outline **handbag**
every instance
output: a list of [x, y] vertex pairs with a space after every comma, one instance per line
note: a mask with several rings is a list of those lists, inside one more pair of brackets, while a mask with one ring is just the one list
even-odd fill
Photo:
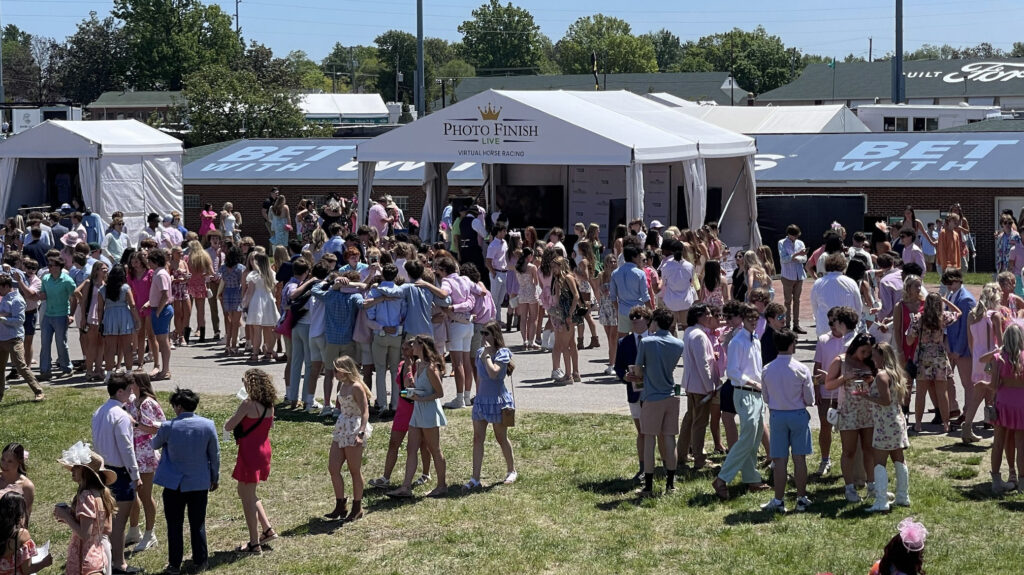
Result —
[[545, 329], [541, 335], [541, 347], [549, 351], [553, 349], [554, 345], [554, 335], [553, 331], [549, 329]]
[[834, 425], [838, 424], [838, 418], [839, 414], [838, 410], [836, 406], [837, 404], [836, 400], [833, 399], [829, 408], [827, 412], [826, 419], [829, 424]]
[[908, 361], [906, 365], [906, 370], [908, 377], [908, 379], [912, 381], [916, 379], [918, 372], [918, 367], [917, 363], [919, 356], [921, 345], [921, 324], [919, 319], [917, 345], [915, 349], [914, 358]]
[[274, 329], [274, 333], [290, 338], [291, 336], [293, 326], [292, 317], [293, 313], [290, 307], [285, 310], [285, 313], [280, 318]]
[[513, 407], [503, 407], [501, 411], [501, 421], [503, 426], [508, 427], [515, 427], [515, 420], [516, 410], [514, 406], [515, 404], [515, 399], [514, 382], [511, 375], [509, 375], [510, 384], [510, 388], [513, 398]]
[[248, 435], [258, 427], [266, 416], [268, 408], [264, 407], [263, 413], [256, 423], [252, 425], [249, 429], [243, 430], [240, 424], [235, 426], [231, 431], [236, 442]]

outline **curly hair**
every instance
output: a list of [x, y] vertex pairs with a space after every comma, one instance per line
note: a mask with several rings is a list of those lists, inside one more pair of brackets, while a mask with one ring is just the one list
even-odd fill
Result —
[[277, 401], [276, 391], [273, 384], [272, 376], [264, 370], [257, 368], [249, 368], [243, 375], [244, 385], [250, 399], [262, 405], [267, 408], [272, 408]]

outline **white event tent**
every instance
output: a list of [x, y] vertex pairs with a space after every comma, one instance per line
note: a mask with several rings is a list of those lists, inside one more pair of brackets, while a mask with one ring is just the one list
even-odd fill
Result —
[[792, 106], [735, 106], [699, 105], [666, 93], [653, 93], [645, 95], [649, 99], [667, 105], [683, 113], [723, 128], [747, 135], [768, 134], [805, 134], [870, 132], [869, 128], [846, 105]]
[[[360, 206], [368, 205], [376, 161], [426, 161], [424, 180], [427, 197], [421, 222], [425, 240], [432, 237], [447, 196], [447, 173], [453, 163], [470, 161], [482, 163], [488, 203], [495, 206], [495, 188], [511, 177], [500, 167], [520, 167], [539, 172], [550, 172], [549, 167], [563, 167], [561, 182], [568, 191], [563, 200], [573, 214], [557, 224], [569, 228], [570, 222], [586, 218], [575, 206], [608, 202], [616, 193], [625, 198], [625, 219], [645, 218], [645, 211], [655, 211], [645, 193], [656, 180], [665, 197], [657, 203], [668, 226], [676, 222], [670, 207], [684, 201], [686, 220], [701, 226], [707, 214], [708, 177], [713, 174], [729, 199], [723, 202], [721, 224], [723, 240], [733, 245], [758, 246], [761, 242], [757, 225], [753, 157], [756, 150], [754, 140], [679, 113], [666, 106], [628, 92], [518, 91], [488, 90], [358, 146]], [[619, 172], [622, 189], [594, 190], [581, 185], [572, 176], [588, 168]], [[518, 178], [529, 178], [519, 169]]]
[[[124, 211], [127, 230], [141, 230], [145, 225], [145, 215], [150, 212], [164, 214], [183, 209], [183, 188], [181, 172], [182, 142], [136, 120], [96, 121], [50, 121], [38, 125], [0, 143], [0, 208], [5, 215], [15, 212], [19, 206], [51, 205], [76, 197], [75, 182], [81, 192], [80, 199], [109, 225], [109, 215], [116, 210]], [[58, 193], [50, 165], [77, 165], [77, 173], [66, 181], [62, 190]]]

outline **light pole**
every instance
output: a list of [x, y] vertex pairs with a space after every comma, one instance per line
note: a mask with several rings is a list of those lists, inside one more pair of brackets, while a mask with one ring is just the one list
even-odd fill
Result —
[[417, 0], [417, 72], [415, 80], [417, 117], [422, 117], [425, 113], [425, 77], [424, 54], [423, 13], [423, 0]]

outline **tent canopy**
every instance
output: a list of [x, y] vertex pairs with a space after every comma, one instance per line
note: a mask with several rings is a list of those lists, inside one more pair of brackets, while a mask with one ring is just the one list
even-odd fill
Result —
[[712, 106], [673, 106], [678, 112], [725, 129], [745, 134], [786, 134], [870, 132], [866, 125], [848, 108], [842, 105], [743, 107]]
[[388, 116], [388, 109], [380, 95], [376, 94], [302, 94], [298, 105], [307, 118], [375, 118]]
[[126, 154], [182, 154], [182, 143], [178, 140], [137, 120], [95, 121], [66, 121], [50, 120], [36, 126], [0, 144], [0, 158], [96, 158], [101, 155]]
[[[112, 121], [47, 121], [0, 143], [0, 209], [5, 215], [15, 206], [25, 204], [33, 206], [70, 200], [76, 190], [80, 190], [81, 200], [109, 224], [109, 215], [116, 210], [124, 211], [127, 230], [142, 230], [146, 213], [153, 212], [166, 214], [173, 210], [183, 210], [183, 190], [181, 172], [182, 143], [178, 140], [134, 119]], [[46, 169], [49, 164], [70, 162], [78, 164], [73, 174], [65, 172], [56, 183]]]

